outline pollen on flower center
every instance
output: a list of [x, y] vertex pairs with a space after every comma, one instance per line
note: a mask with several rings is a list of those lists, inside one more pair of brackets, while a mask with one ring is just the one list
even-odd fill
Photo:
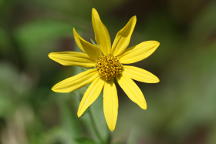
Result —
[[113, 56], [109, 55], [111, 56], [101, 56], [98, 60], [96, 64], [96, 67], [99, 74], [101, 78], [107, 81], [111, 80], [116, 77], [120, 75], [122, 73], [123, 67], [119, 61], [117, 57]]

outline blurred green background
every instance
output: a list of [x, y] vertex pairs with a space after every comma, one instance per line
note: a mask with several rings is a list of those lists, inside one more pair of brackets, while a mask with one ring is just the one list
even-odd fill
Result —
[[[103, 21], [107, 26], [113, 39], [115, 34], [133, 15], [137, 15], [138, 22], [133, 35], [131, 45], [147, 40], [156, 40], [161, 42], [159, 49], [149, 58], [134, 65], [147, 69], [157, 75], [162, 81], [157, 84], [138, 84], [144, 93], [148, 103], [148, 111], [143, 111], [128, 99], [121, 89], [119, 89], [120, 107], [116, 130], [112, 134], [112, 143], [117, 144], [216, 144], [216, 27], [216, 0], [111, 0], [107, 1], [97, 0], [0, 0], [0, 144], [94, 144], [99, 143], [87, 113], [79, 120], [76, 115], [80, 95], [85, 88], [69, 94], [61, 94], [53, 93], [50, 89], [55, 83], [77, 73], [82, 70], [74, 67], [63, 67], [47, 58], [47, 54], [53, 51], [76, 50], [71, 30], [74, 26], [87, 40], [94, 37], [91, 25], [91, 8], [95, 7], [99, 12]], [[99, 130], [104, 139], [107, 139], [109, 133], [106, 126], [102, 110], [101, 97], [91, 108]]]

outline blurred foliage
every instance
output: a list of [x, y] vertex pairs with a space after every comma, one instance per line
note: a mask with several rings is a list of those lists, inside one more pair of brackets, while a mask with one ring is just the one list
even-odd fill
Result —
[[[48, 59], [47, 54], [52, 51], [77, 50], [75, 46], [71, 31], [74, 26], [87, 40], [94, 37], [91, 26], [91, 7], [97, 8], [101, 15], [102, 19], [109, 29], [113, 39], [117, 30], [121, 28], [132, 15], [138, 15], [138, 21], [131, 45], [147, 40], [158, 40], [161, 44], [158, 50], [148, 59], [135, 65], [148, 69], [159, 76], [162, 81], [158, 84], [138, 84], [145, 93], [149, 109], [145, 112], [128, 100], [124, 93], [119, 89], [120, 106], [118, 122], [116, 131], [112, 135], [112, 143], [117, 144], [214, 144], [216, 143], [216, 86], [216, 57], [216, 2], [212, 0], [181, 0], [114, 0], [105, 1], [97, 0], [81, 1], [71, 0], [52, 1], [38, 0], [0, 0], [0, 137], [0, 143], [5, 144], [96, 144], [100, 143], [95, 132], [88, 112], [79, 120], [75, 114], [81, 97], [86, 87], [69, 94], [55, 94], [49, 88], [58, 81], [80, 72], [82, 68], [72, 67], [62, 67]], [[110, 139], [110, 134], [106, 127], [102, 109], [102, 97], [100, 97], [89, 110], [93, 115], [102, 138], [104, 141]]]

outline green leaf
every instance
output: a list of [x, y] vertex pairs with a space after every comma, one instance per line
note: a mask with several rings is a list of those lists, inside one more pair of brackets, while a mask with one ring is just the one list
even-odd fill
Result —
[[20, 46], [22, 52], [25, 58], [25, 60], [31, 64], [34, 63], [35, 65], [39, 64], [41, 65], [45, 64], [47, 65], [46, 61], [48, 61], [48, 57], [47, 56], [48, 52], [53, 51], [54, 51], [61, 46], [57, 46], [63, 38], [65, 38], [71, 35], [70, 33], [71, 33], [72, 26], [66, 23], [60, 21], [48, 20], [37, 20], [39, 21], [34, 21], [21, 26], [15, 32], [15, 36]]
[[23, 25], [17, 29], [16, 33], [15, 33], [17, 38], [20, 42], [22, 44], [25, 46], [30, 46], [39, 45], [44, 42], [47, 42], [48, 40], [52, 40], [56, 38], [59, 38], [64, 35], [71, 32], [72, 26], [66, 23], [60, 21], [48, 20], [37, 20], [39, 21], [34, 21], [30, 23]]

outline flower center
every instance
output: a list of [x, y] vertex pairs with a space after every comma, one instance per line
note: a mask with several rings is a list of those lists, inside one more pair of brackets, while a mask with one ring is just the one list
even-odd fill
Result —
[[113, 56], [101, 56], [98, 60], [96, 64], [96, 67], [99, 74], [101, 78], [107, 81], [111, 80], [116, 77], [120, 75], [123, 69], [123, 67], [119, 61], [117, 57]]

